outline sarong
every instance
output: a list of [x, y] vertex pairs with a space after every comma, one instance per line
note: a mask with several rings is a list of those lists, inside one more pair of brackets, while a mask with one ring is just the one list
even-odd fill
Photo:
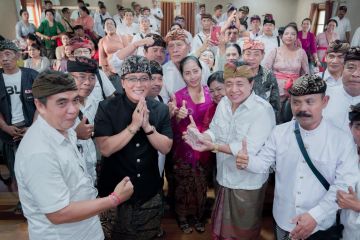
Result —
[[213, 239], [220, 240], [233, 240], [237, 239], [246, 240], [259, 239], [261, 227], [262, 212], [267, 183], [264, 183], [260, 189], [253, 190], [231, 189], [221, 186], [219, 188], [212, 216], [212, 231]]

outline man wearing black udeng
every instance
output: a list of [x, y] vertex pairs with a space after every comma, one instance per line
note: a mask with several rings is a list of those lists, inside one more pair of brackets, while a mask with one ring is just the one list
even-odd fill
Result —
[[101, 216], [103, 226], [106, 237], [113, 239], [154, 239], [160, 231], [160, 224], [162, 213], [162, 200], [161, 196], [162, 180], [159, 175], [158, 162], [158, 151], [165, 155], [170, 151], [172, 144], [172, 134], [168, 107], [151, 98], [146, 98], [151, 85], [150, 81], [151, 77], [150, 63], [146, 58], [138, 56], [131, 56], [126, 58], [120, 69], [122, 85], [124, 89], [124, 93], [100, 103], [95, 119], [95, 135], [97, 144], [104, 157], [98, 182], [99, 196], [105, 196], [112, 192], [117, 182], [125, 176], [129, 176], [134, 186], [134, 193], [130, 201], [119, 206], [116, 213], [109, 211]]

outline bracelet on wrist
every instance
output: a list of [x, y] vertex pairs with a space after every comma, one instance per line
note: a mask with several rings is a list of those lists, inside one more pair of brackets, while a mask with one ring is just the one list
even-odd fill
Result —
[[121, 198], [114, 192], [112, 192], [109, 196], [114, 202], [116, 207], [117, 206], [121, 203]]
[[151, 130], [147, 132], [145, 132], [146, 135], [150, 135], [154, 133], [155, 129], [155, 127], [153, 126], [151, 126]]
[[213, 152], [214, 153], [218, 153], [219, 151], [219, 145], [215, 143], [213, 147], [212, 153]]

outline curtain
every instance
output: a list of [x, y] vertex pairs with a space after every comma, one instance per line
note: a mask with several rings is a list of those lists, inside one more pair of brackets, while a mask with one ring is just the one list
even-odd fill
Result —
[[37, 0], [33, 1], [35, 2], [35, 12], [36, 14], [34, 16], [34, 23], [36, 27], [37, 25], [37, 28], [40, 24], [40, 18], [42, 11], [42, 4], [41, 0]]
[[196, 9], [196, 5], [193, 1], [192, 3], [181, 3], [181, 15], [183, 15], [185, 17], [186, 23], [185, 29], [189, 31], [192, 35], [194, 35], [195, 29], [195, 21]]
[[27, 1], [25, 0], [22, 0], [20, 1], [21, 5], [21, 9], [26, 9], [27, 2], [26, 4]]
[[312, 3], [311, 6], [309, 18], [312, 20], [311, 32], [316, 33], [317, 22], [319, 13], [319, 4]]
[[332, 17], [333, 3], [332, 1], [328, 0], [325, 3], [325, 23]]
[[170, 29], [170, 27], [174, 20], [174, 6], [175, 6], [173, 2], [161, 2], [161, 6], [163, 13], [163, 21], [161, 21], [161, 34], [164, 38]]

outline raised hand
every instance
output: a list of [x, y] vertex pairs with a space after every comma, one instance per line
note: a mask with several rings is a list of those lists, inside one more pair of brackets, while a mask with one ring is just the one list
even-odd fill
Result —
[[239, 152], [236, 157], [236, 165], [238, 169], [243, 169], [247, 168], [249, 160], [247, 148], [247, 142], [245, 137], [242, 141], [242, 148]]
[[196, 124], [192, 116], [193, 115], [189, 115], [190, 123], [187, 128], [197, 128]]
[[114, 192], [118, 197], [119, 199], [120, 197], [121, 203], [122, 203], [129, 199], [133, 193], [133, 185], [131, 182], [129, 177], [126, 177], [115, 187]]
[[87, 123], [88, 120], [86, 116], [84, 116], [80, 123], [79, 123], [75, 129], [75, 131], [77, 134], [77, 138], [79, 139], [86, 140], [91, 138], [94, 130], [94, 125], [90, 124]]
[[177, 104], [175, 95], [173, 95], [175, 94], [171, 95], [170, 100], [168, 103], [169, 111], [171, 119], [174, 115], [176, 115], [179, 109], [177, 108]]
[[340, 208], [345, 209], [350, 209], [357, 212], [360, 212], [360, 201], [357, 197], [357, 195], [356, 193], [351, 186], [348, 189], [349, 193], [343, 192], [345, 191], [339, 190], [337, 192], [337, 202]]
[[188, 109], [186, 107], [186, 102], [184, 99], [182, 102], [182, 105], [178, 112], [176, 116], [178, 121], [179, 121], [187, 117], [188, 115]]

